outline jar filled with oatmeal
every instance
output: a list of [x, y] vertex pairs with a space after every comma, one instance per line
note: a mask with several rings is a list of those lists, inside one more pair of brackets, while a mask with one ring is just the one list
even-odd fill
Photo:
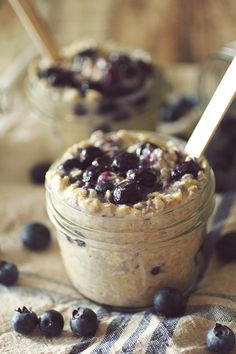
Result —
[[45, 58], [37, 58], [33, 60], [29, 67], [26, 83], [26, 92], [30, 105], [32, 114], [44, 124], [46, 132], [50, 134], [50, 138], [58, 153], [62, 152], [65, 148], [78, 141], [88, 138], [93, 131], [100, 130], [107, 132], [120, 129], [128, 129], [155, 130], [158, 118], [159, 108], [163, 98], [165, 87], [161, 69], [152, 62], [150, 55], [142, 50], [135, 49], [131, 50], [124, 49], [114, 44], [110, 43], [99, 45], [91, 41], [77, 42], [63, 49], [60, 63], [51, 63]]
[[183, 291], [187, 290], [195, 280], [199, 271], [199, 255], [206, 231], [207, 221], [213, 210], [214, 204], [214, 175], [205, 159], [192, 159], [184, 153], [182, 143], [177, 139], [151, 133], [128, 131], [122, 130], [106, 134], [97, 131], [89, 139], [72, 146], [51, 167], [46, 176], [46, 190], [48, 214], [56, 229], [61, 252], [66, 269], [73, 284], [83, 295], [96, 302], [121, 308], [142, 308], [152, 304], [154, 294], [157, 289], [167, 286], [175, 287]]

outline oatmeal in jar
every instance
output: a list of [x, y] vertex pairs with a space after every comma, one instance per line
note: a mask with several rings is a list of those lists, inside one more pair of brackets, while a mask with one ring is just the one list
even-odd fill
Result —
[[62, 157], [56, 161], [47, 174], [46, 179], [48, 213], [58, 232], [58, 239], [66, 268], [73, 283], [82, 294], [97, 302], [120, 307], [140, 307], [150, 305], [155, 291], [161, 286], [173, 286], [186, 291], [198, 272], [197, 255], [203, 241], [207, 220], [212, 211], [214, 203], [214, 178], [206, 160], [191, 158], [184, 153], [181, 141], [151, 133], [120, 130], [106, 134], [96, 131], [89, 139], [74, 145], [66, 151]]

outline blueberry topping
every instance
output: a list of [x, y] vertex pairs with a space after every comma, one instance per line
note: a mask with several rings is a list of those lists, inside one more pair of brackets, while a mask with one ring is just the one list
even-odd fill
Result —
[[136, 154], [141, 157], [144, 158], [149, 157], [154, 150], [158, 148], [159, 148], [159, 146], [153, 143], [149, 142], [145, 142], [140, 145], [139, 146], [136, 151]]
[[33, 166], [30, 170], [30, 177], [31, 181], [35, 184], [40, 184], [38, 185], [44, 184], [45, 180], [45, 176], [51, 164], [48, 162], [42, 162]]
[[182, 294], [179, 290], [171, 287], [166, 287], [157, 291], [154, 296], [154, 309], [156, 313], [156, 314], [167, 317], [174, 317], [181, 316], [184, 314], [186, 307], [186, 300]]
[[36, 313], [31, 310], [28, 310], [24, 305], [23, 308], [18, 308], [12, 318], [12, 325], [15, 331], [24, 335], [31, 334], [36, 327], [38, 323], [38, 318], [36, 314]]
[[195, 97], [186, 96], [185, 98], [185, 96], [176, 101], [177, 102], [167, 104], [162, 107], [160, 111], [160, 117], [162, 121], [167, 122], [172, 122], [176, 121], [180, 118], [185, 115], [195, 106], [197, 102]]
[[97, 167], [101, 167], [105, 169], [109, 169], [111, 165], [111, 160], [109, 156], [105, 155], [102, 156], [97, 158], [92, 162], [92, 165]]
[[228, 327], [227, 326], [216, 323], [215, 326], [208, 331], [206, 339], [207, 349], [211, 352], [222, 354], [226, 354], [230, 353], [233, 349], [235, 345], [235, 336], [233, 331]]
[[102, 181], [96, 184], [95, 189], [97, 192], [104, 193], [108, 190], [110, 190], [111, 191], [114, 187], [114, 185], [112, 181], [106, 180], [108, 181]]
[[61, 87], [66, 86], [74, 86], [73, 77], [73, 73], [67, 70], [60, 68], [56, 67], [53, 67], [39, 71], [39, 77], [42, 78], [47, 79], [50, 85], [55, 86]]
[[110, 181], [115, 179], [116, 178], [116, 174], [112, 173], [114, 172], [107, 171], [103, 171], [105, 172], [102, 172], [99, 176], [97, 180], [98, 183], [105, 181]]
[[112, 193], [112, 198], [114, 203], [117, 204], [134, 204], [142, 200], [143, 198], [143, 194], [141, 189], [139, 185], [136, 183], [132, 181], [124, 181], [122, 182], [116, 186]]
[[96, 313], [92, 310], [88, 308], [78, 308], [72, 312], [72, 317], [70, 321], [70, 326], [72, 331], [75, 335], [82, 336], [94, 336], [98, 327], [98, 321]]
[[103, 155], [103, 151], [99, 148], [94, 146], [90, 146], [88, 147], [83, 149], [80, 155], [81, 156], [81, 160], [86, 167], [90, 165], [93, 161], [95, 159], [102, 156]]
[[128, 170], [127, 174], [127, 178], [130, 180], [135, 181], [147, 187], [151, 187], [155, 185], [157, 182], [157, 174], [153, 169], [149, 168], [138, 168], [140, 169]]
[[90, 166], [84, 171], [83, 176], [83, 182], [96, 182], [98, 177], [101, 173], [103, 170], [103, 168], [102, 167], [92, 166], [94, 165]]
[[232, 232], [227, 233], [222, 237], [219, 239], [216, 245], [216, 250], [219, 257], [224, 263], [227, 263], [236, 260], [236, 231], [232, 231]]
[[170, 176], [173, 181], [177, 181], [181, 179], [181, 177], [185, 175], [186, 174], [192, 174], [194, 178], [197, 178], [198, 174], [198, 173], [201, 169], [199, 163], [195, 160], [192, 159], [188, 161], [185, 161], [177, 165], [176, 165], [175, 169], [171, 170], [170, 175]]
[[80, 103], [76, 103], [74, 106], [73, 111], [75, 115], [79, 116], [83, 116], [87, 114], [88, 113], [87, 110], [84, 105]]
[[10, 262], [5, 261], [1, 261], [0, 264], [0, 284], [2, 284], [8, 286], [15, 284], [18, 278], [18, 270], [16, 266]]
[[74, 169], [82, 169], [84, 164], [80, 161], [78, 157], [74, 157], [66, 160], [59, 166], [59, 169], [64, 170], [62, 171], [68, 172]]
[[49, 229], [44, 225], [43, 224], [34, 222], [35, 223], [29, 223], [23, 226], [20, 233], [21, 240], [24, 246], [30, 250], [35, 251], [39, 251], [43, 250], [48, 247], [48, 246], [51, 241], [51, 235]]
[[39, 318], [39, 326], [41, 333], [47, 337], [52, 337], [59, 336], [61, 333], [63, 329], [64, 325], [64, 319], [60, 312], [59, 312], [55, 310], [48, 310], [43, 313]]
[[138, 167], [139, 160], [137, 156], [135, 154], [124, 151], [116, 154], [113, 160], [112, 165], [112, 169], [115, 171], [121, 172], [125, 172], [130, 169], [134, 169]]

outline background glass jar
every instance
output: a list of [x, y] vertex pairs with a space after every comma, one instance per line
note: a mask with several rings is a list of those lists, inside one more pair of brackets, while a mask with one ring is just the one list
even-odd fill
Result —
[[[220, 124], [213, 138], [206, 151], [206, 156], [214, 171], [216, 179], [216, 191], [220, 193], [225, 192], [231, 192], [236, 190], [235, 180], [236, 178], [236, 156], [234, 153], [236, 146], [236, 133], [235, 129], [236, 121], [236, 100], [233, 101], [224, 118]], [[219, 83], [236, 53], [236, 41], [235, 41], [228, 44], [224, 47], [213, 53], [202, 63], [199, 80], [199, 101], [202, 110], [205, 108]]]
[[[45, 83], [45, 80], [40, 79], [38, 75], [39, 59], [34, 59], [29, 67], [26, 83], [26, 92], [30, 106], [31, 111], [34, 116], [44, 123], [46, 132], [51, 134], [52, 145], [56, 147], [56, 152], [55, 156], [61, 152], [67, 147], [76, 142], [89, 137], [93, 131], [101, 129], [106, 132], [113, 130], [126, 129], [155, 130], [158, 119], [159, 112], [159, 108], [163, 99], [165, 88], [165, 84], [162, 72], [158, 66], [153, 64], [154, 71], [151, 77], [143, 83], [142, 87], [132, 93], [110, 97], [102, 97], [94, 90], [88, 90], [85, 97], [79, 94], [77, 89], [66, 87], [54, 87]], [[132, 58], [143, 59], [149, 61], [151, 60], [149, 54], [141, 50], [124, 49], [110, 42], [101, 47], [108, 53], [124, 53], [128, 55]], [[72, 45], [65, 49], [63, 53], [71, 53], [76, 54], [76, 45]]]
[[122, 217], [108, 217], [84, 212], [64, 201], [53, 189], [48, 179], [46, 183], [47, 209], [50, 218], [56, 228], [57, 236], [66, 270], [74, 286], [84, 295], [90, 299], [99, 303], [124, 308], [142, 308], [152, 304], [154, 294], [157, 289], [166, 286], [176, 287], [184, 291], [188, 289], [196, 279], [200, 266], [196, 259], [203, 241], [206, 230], [207, 221], [213, 210], [214, 204], [214, 179], [212, 171], [207, 164], [206, 173], [206, 181], [200, 190], [187, 201], [180, 202], [176, 207], [168, 208], [163, 211], [157, 211], [156, 215], [137, 217], [132, 216]]

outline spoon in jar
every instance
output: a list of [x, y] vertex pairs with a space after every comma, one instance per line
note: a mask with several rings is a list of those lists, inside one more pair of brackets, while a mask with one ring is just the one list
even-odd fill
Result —
[[8, 0], [14, 10], [16, 14], [34, 43], [37, 47], [39, 51], [43, 56], [45, 55], [49, 58], [51, 62], [56, 62], [59, 58], [59, 51], [56, 44], [51, 36], [46, 29], [45, 25], [39, 17], [34, 11], [32, 7], [27, 0]]
[[185, 152], [192, 157], [199, 158], [203, 153], [209, 143], [230, 105], [235, 95], [236, 91], [236, 56], [235, 56], [225, 73], [210, 101], [207, 106], [194, 130], [187, 143], [185, 147]]

